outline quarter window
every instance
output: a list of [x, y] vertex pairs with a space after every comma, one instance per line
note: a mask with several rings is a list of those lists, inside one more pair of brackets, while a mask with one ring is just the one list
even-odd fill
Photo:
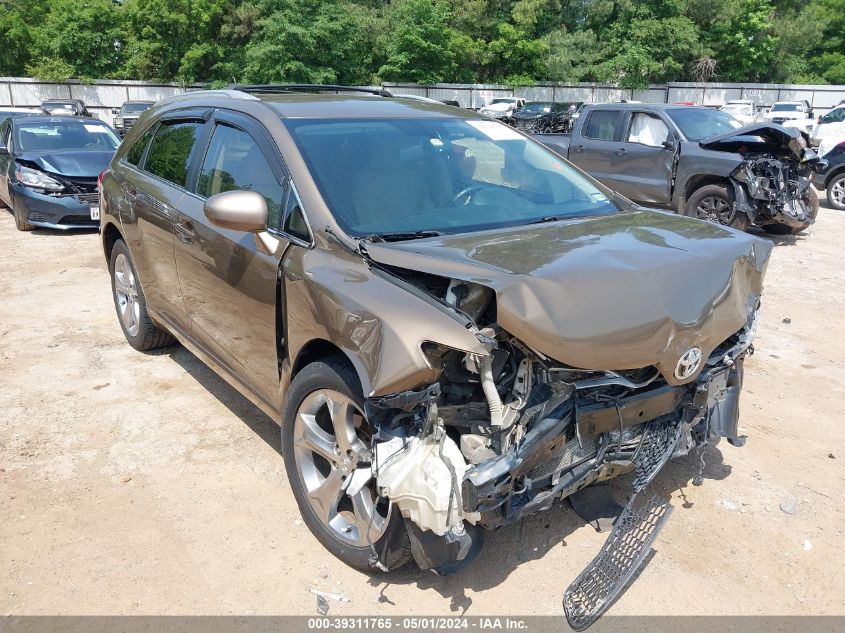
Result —
[[583, 137], [599, 140], [613, 141], [614, 135], [620, 112], [608, 110], [599, 110], [591, 113], [583, 132]]
[[291, 188], [287, 200], [284, 217], [284, 231], [290, 235], [301, 239], [305, 241], [309, 241], [310, 237], [301, 204], [295, 191]]
[[152, 129], [149, 129], [132, 145], [126, 155], [127, 162], [133, 165], [138, 166], [143, 155], [143, 153], [149, 143], [153, 133]]
[[204, 123], [196, 121], [179, 121], [177, 122], [163, 122], [155, 134], [145, 165], [146, 171], [181, 187], [186, 186], [190, 155]]
[[212, 137], [200, 174], [197, 189], [198, 194], [205, 197], [232, 190], [245, 190], [256, 191], [266, 198], [268, 211], [268, 227], [278, 227], [284, 198], [284, 186], [279, 183], [263, 153], [254, 139], [244, 131], [225, 125], [218, 125]]

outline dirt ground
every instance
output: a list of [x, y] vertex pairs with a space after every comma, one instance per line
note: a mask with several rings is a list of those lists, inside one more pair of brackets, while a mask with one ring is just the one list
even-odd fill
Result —
[[[136, 352], [125, 343], [114, 312], [104, 261], [96, 233], [16, 232], [11, 216], [2, 210], [0, 224], [0, 614], [316, 614], [311, 587], [346, 594], [351, 603], [331, 603], [331, 615], [561, 614], [562, 591], [599, 549], [604, 538], [564, 506], [489, 535], [480, 559], [460, 574], [444, 578], [409, 567], [388, 578], [347, 569], [322, 548], [300, 520], [279, 455], [279, 427], [180, 346], [155, 355]], [[802, 236], [777, 239], [768, 273], [756, 353], [747, 363], [740, 429], [750, 437], [744, 449], [722, 443], [706, 452], [704, 486], [691, 486], [698, 459], [674, 460], [651, 486], [672, 498], [676, 510], [655, 544], [656, 554], [610, 614], [845, 614], [845, 568], [842, 557], [845, 390], [845, 214], [822, 208], [818, 223]]]

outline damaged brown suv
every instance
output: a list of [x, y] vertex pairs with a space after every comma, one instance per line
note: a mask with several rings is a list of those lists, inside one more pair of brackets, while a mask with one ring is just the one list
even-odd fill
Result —
[[[589, 485], [629, 472], [634, 493], [644, 488], [668, 459], [723, 437], [738, 445], [737, 421], [743, 359], [750, 351], [770, 243], [723, 226], [638, 207], [602, 186], [541, 145], [508, 126], [456, 108], [374, 94], [309, 92], [290, 86], [193, 93], [160, 102], [141, 116], [101, 179], [101, 230], [119, 321], [130, 344], [141, 351], [179, 341], [280, 423], [288, 478], [306, 523], [322, 544], [343, 561], [358, 568], [393, 569], [414, 558], [419, 566], [447, 574], [473, 559], [485, 532], [544, 509]], [[581, 624], [601, 611], [572, 586], [565, 604], [573, 622]], [[633, 504], [625, 510], [629, 523], [642, 516]]]

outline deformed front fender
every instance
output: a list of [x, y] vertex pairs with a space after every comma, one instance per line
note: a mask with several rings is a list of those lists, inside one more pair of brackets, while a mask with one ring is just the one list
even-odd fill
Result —
[[285, 340], [288, 359], [295, 359], [308, 343], [316, 339], [328, 341], [342, 350], [355, 366], [365, 396], [370, 397], [404, 391], [435, 382], [440, 372], [429, 365], [420, 348], [423, 342], [430, 341], [456, 349], [479, 354], [488, 353], [474, 333], [458, 320], [458, 314], [390, 275], [370, 268], [361, 255], [336, 249], [331, 252], [318, 248], [308, 250], [293, 249], [283, 265], [285, 284]]

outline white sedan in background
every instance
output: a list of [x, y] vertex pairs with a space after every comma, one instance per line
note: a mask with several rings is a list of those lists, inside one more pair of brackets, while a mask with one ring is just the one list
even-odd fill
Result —
[[720, 108], [720, 110], [730, 115], [744, 125], [749, 125], [757, 121], [758, 113], [755, 102], [749, 100], [730, 100], [725, 105]]

